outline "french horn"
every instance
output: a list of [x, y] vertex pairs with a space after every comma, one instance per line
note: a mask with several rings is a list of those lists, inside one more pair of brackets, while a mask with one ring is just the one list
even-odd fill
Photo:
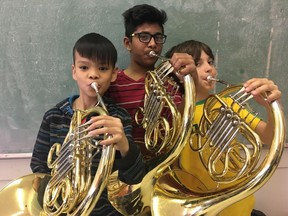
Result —
[[[198, 176], [197, 170], [194, 172], [189, 172], [181, 166], [172, 168], [156, 179], [152, 195], [152, 215], [161, 216], [169, 215], [202, 216], [214, 216], [230, 205], [253, 194], [263, 186], [273, 174], [280, 161], [284, 146], [286, 134], [285, 118], [281, 106], [278, 101], [272, 102], [269, 106], [271, 115], [272, 113], [274, 124], [273, 139], [269, 149], [262, 149], [263, 144], [258, 136], [250, 126], [256, 117], [255, 111], [251, 111], [248, 102], [253, 96], [245, 92], [242, 85], [227, 85], [227, 82], [222, 81], [227, 87], [219, 93], [211, 95], [206, 101], [204, 105], [203, 115], [200, 121], [198, 128], [194, 129], [189, 136], [189, 141], [186, 143], [197, 158], [191, 158], [191, 163], [195, 160], [200, 159], [204, 171], [212, 183], [207, 185], [205, 180]], [[213, 78], [210, 80], [220, 81]], [[263, 99], [267, 96], [262, 95]]]
[[[36, 173], [19, 178], [14, 181], [0, 191], [1, 205], [0, 209], [1, 215], [29, 215], [33, 216], [38, 215], [44, 216], [61, 215], [88, 215], [93, 209], [106, 185], [113, 166], [115, 151], [113, 145], [107, 146], [102, 146], [98, 144], [101, 139], [109, 139], [109, 135], [105, 134], [97, 139], [89, 137], [86, 129], [90, 122], [82, 123], [87, 117], [93, 115], [108, 115], [107, 109], [98, 91], [97, 85], [95, 82], [90, 85], [96, 91], [98, 102], [96, 106], [87, 110], [75, 110], [73, 115], [68, 133], [62, 145], [56, 142], [50, 149], [47, 161], [48, 167], [52, 170], [50, 175]], [[91, 172], [92, 160], [96, 154], [101, 154], [101, 157], [97, 171], [93, 179]]]
[[157, 55], [153, 51], [150, 55], [159, 57], [163, 61], [153, 70], [148, 72], [145, 82], [145, 94], [144, 106], [139, 109], [135, 116], [135, 120], [145, 129], [145, 140], [146, 148], [155, 156], [145, 161], [147, 166], [147, 172], [142, 181], [136, 185], [128, 185], [118, 181], [117, 174], [112, 174], [109, 178], [109, 182], [107, 186], [108, 192], [108, 198], [113, 206], [124, 215], [150, 215], [152, 204], [152, 196], [155, 184], [160, 177], [169, 169], [169, 165], [173, 163], [177, 158], [184, 146], [188, 141], [188, 136], [191, 132], [191, 126], [194, 112], [195, 88], [192, 77], [189, 75], [184, 76], [183, 84], [185, 89], [185, 96], [183, 97], [185, 101], [185, 105], [182, 113], [178, 110], [174, 100], [175, 95], [180, 87], [177, 83], [170, 75], [174, 70], [169, 60]]

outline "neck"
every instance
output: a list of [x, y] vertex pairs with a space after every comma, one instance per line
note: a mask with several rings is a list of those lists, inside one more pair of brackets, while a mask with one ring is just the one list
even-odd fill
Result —
[[138, 64], [134, 63], [133, 65], [133, 63], [129, 65], [127, 69], [125, 69], [125, 74], [129, 77], [135, 80], [140, 80], [138, 79], [144, 78], [146, 77], [147, 71], [152, 70], [154, 70], [154, 66], [148, 67], [144, 67]]
[[204, 93], [206, 94], [198, 92], [196, 94], [196, 102], [200, 101], [205, 100], [208, 98], [209, 94], [210, 93]]
[[73, 109], [76, 110], [76, 109], [81, 110], [86, 110], [93, 107], [97, 104], [97, 101], [96, 97], [95, 100], [93, 97], [93, 100], [83, 99], [83, 97], [79, 96], [73, 103]]

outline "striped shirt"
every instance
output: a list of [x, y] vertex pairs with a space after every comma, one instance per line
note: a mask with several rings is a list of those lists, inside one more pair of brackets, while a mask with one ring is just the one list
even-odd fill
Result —
[[116, 81], [112, 82], [107, 93], [108, 96], [113, 99], [116, 104], [126, 109], [129, 113], [132, 119], [133, 133], [133, 137], [135, 142], [140, 146], [142, 153], [146, 153], [146, 149], [144, 145], [144, 130], [141, 125], [137, 124], [134, 117], [139, 107], [144, 107], [145, 89], [145, 78], [142, 78], [136, 81], [125, 75], [124, 70], [118, 72]]
[[[36, 173], [45, 173], [50, 174], [51, 170], [47, 166], [47, 157], [51, 147], [55, 143], [63, 143], [68, 132], [73, 114], [72, 103], [79, 95], [75, 95], [65, 99], [49, 110], [45, 113], [38, 133], [34, 148], [30, 165], [33, 172]], [[119, 170], [119, 179], [128, 184], [134, 184], [139, 183], [144, 175], [144, 165], [142, 157], [139, 147], [135, 145], [132, 136], [131, 118], [125, 109], [119, 107], [113, 103], [111, 99], [103, 97], [104, 102], [107, 107], [109, 115], [120, 118], [122, 122], [126, 136], [129, 142], [129, 153], [123, 158], [121, 158], [120, 152], [116, 151], [115, 160], [113, 170]], [[97, 215], [101, 216], [105, 215], [121, 215], [112, 206], [108, 200], [106, 189], [102, 194], [93, 211], [90, 215]], [[101, 154], [97, 154], [93, 159], [92, 166], [92, 175], [95, 175], [100, 160]]]

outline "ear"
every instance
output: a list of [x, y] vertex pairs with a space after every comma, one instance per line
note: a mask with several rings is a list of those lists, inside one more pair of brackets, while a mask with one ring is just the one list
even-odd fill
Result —
[[111, 81], [112, 82], [113, 82], [117, 79], [118, 67], [115, 67], [112, 72]]
[[131, 49], [131, 42], [129, 38], [128, 37], [124, 37], [123, 42], [125, 47], [129, 52]]
[[76, 68], [74, 64], [72, 64], [71, 70], [72, 74], [72, 78], [75, 80], [77, 80], [76, 75]]

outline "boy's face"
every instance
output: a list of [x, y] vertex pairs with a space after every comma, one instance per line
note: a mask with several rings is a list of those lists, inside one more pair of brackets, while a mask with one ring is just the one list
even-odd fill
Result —
[[[127, 50], [130, 51], [131, 59], [133, 62], [143, 67], [148, 68], [154, 67], [155, 62], [156, 64], [157, 58], [155, 57], [150, 57], [149, 54], [150, 51], [154, 51], [158, 54], [162, 54], [161, 53], [163, 46], [163, 44], [156, 43], [153, 37], [151, 38], [150, 42], [141, 42], [138, 35], [134, 36], [130, 38], [126, 37], [124, 39], [124, 44]], [[162, 30], [160, 26], [156, 24], [145, 23], [137, 27], [137, 29], [132, 33], [139, 33], [143, 32], [148, 33], [152, 35], [158, 34], [162, 34]]]
[[192, 74], [195, 83], [196, 89], [197, 94], [201, 92], [205, 93], [206, 94], [215, 87], [215, 82], [207, 81], [207, 77], [209, 76], [216, 77], [217, 73], [216, 68], [215, 68], [213, 59], [211, 59], [202, 49], [201, 54], [199, 61], [197, 62], [196, 63], [197, 74], [195, 73]]
[[79, 89], [80, 95], [95, 98], [96, 93], [94, 89], [90, 86], [92, 82], [96, 82], [98, 87], [99, 93], [102, 95], [106, 92], [109, 87], [111, 82], [115, 81], [115, 80], [117, 76], [117, 68], [115, 68], [110, 64], [109, 66], [107, 63], [103, 62], [96, 62], [84, 57], [80, 56], [80, 55], [76, 50], [75, 57], [75, 62], [72, 66], [72, 76], [73, 78], [77, 83]]

